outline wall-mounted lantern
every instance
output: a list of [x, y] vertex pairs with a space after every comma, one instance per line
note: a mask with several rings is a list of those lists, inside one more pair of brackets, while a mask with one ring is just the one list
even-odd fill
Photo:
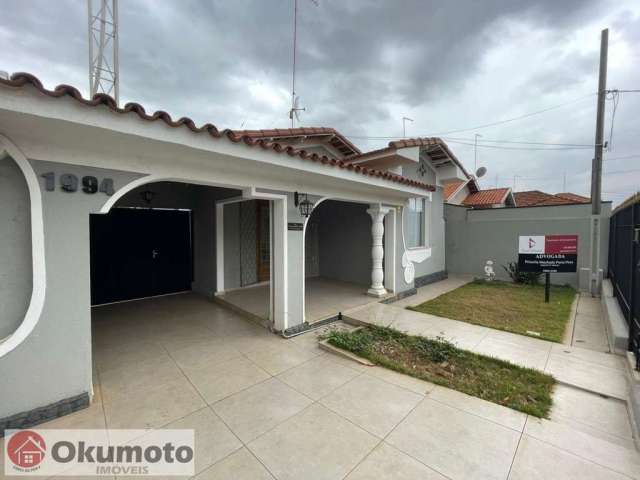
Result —
[[[299, 208], [301, 214], [306, 218], [310, 216], [313, 210], [314, 206], [312, 202], [308, 200], [307, 194], [300, 194], [296, 191], [294, 194], [294, 202], [295, 206]], [[299, 198], [304, 197], [302, 200]]]

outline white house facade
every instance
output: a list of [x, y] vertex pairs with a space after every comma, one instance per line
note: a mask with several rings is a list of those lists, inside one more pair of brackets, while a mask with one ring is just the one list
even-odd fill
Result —
[[[414, 293], [416, 287], [445, 276], [443, 183], [465, 176], [457, 159], [440, 139], [401, 140], [374, 152], [363, 153], [337, 132], [326, 128], [256, 131], [221, 131], [209, 124], [198, 127], [188, 117], [175, 120], [163, 111], [148, 115], [140, 105], [130, 103], [120, 109], [109, 96], [99, 95], [88, 101], [69, 85], [47, 90], [30, 74], [16, 74], [0, 83], [0, 429], [25, 427], [86, 406], [93, 394], [91, 311], [103, 304], [192, 291], [256, 319], [275, 334], [292, 335], [343, 314], [355, 305], [396, 299]], [[349, 302], [315, 302], [321, 289], [323, 295], [350, 290]]]

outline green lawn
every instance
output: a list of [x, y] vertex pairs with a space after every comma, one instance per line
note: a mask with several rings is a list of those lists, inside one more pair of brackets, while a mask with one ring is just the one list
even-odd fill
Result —
[[434, 299], [414, 307], [406, 307], [412, 310], [520, 334], [557, 342], [561, 342], [570, 316], [571, 306], [576, 294], [573, 288], [566, 286], [551, 286], [550, 303], [544, 303], [544, 285], [535, 286], [502, 282], [486, 282], [479, 280], [465, 285]]
[[555, 382], [553, 377], [538, 371], [514, 365], [508, 362], [460, 349], [443, 339], [428, 339], [423, 337], [411, 336], [386, 327], [367, 326], [351, 332], [334, 330], [327, 335], [327, 340], [331, 345], [349, 351], [378, 365], [434, 383], [538, 417], [547, 417], [552, 404], [551, 395]]

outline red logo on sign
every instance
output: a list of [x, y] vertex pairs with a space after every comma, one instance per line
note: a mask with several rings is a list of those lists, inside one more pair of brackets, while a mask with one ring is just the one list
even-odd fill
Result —
[[11, 436], [6, 446], [7, 450], [7, 454], [12, 463], [16, 466], [25, 469], [31, 469], [38, 466], [45, 457], [46, 445], [42, 437], [36, 432], [28, 430], [24, 430], [18, 432]]

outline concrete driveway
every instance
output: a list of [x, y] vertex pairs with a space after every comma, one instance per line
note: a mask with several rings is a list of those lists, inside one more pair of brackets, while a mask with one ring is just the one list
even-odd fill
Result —
[[565, 386], [556, 398], [556, 407], [568, 421], [538, 420], [515, 411], [418, 380], [375, 367], [365, 367], [321, 351], [317, 344], [317, 333], [309, 333], [287, 341], [202, 298], [189, 294], [97, 308], [93, 313], [96, 399], [87, 409], [41, 426], [51, 428], [193, 428], [196, 432], [196, 466], [198, 479], [456, 479], [531, 479], [550, 478], [617, 479], [640, 478], [640, 460], [631, 440], [625, 408], [577, 414], [582, 392]]

